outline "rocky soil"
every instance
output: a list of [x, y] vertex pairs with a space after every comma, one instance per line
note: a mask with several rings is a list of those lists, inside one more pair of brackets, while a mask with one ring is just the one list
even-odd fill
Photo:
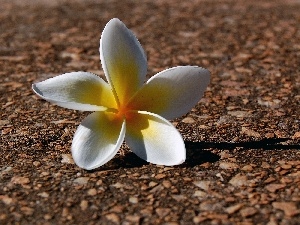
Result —
[[[70, 224], [163, 224], [167, 225], [188, 224], [293, 225], [300, 224], [300, 150], [300, 0], [275, 1], [271, 0], [249, 1], [220, 0], [216, 1], [147, 0], [137, 1], [126, 0], [94, 1], [18, 1], [0, 0], [0, 100], [1, 104], [0, 137], [0, 224], [39, 224], [43, 225]], [[187, 115], [172, 121], [184, 137], [187, 150], [187, 161], [180, 166], [170, 167], [153, 165], [140, 160], [124, 145], [115, 158], [95, 171], [85, 171], [75, 165], [70, 154], [70, 148], [74, 132], [80, 123], [89, 113], [70, 110], [58, 107], [38, 98], [31, 90], [31, 84], [66, 72], [77, 71], [88, 71], [104, 76], [99, 59], [99, 38], [106, 23], [113, 17], [117, 17], [133, 30], [143, 46], [148, 57], [148, 78], [166, 68], [181, 65], [198, 65], [210, 69], [212, 76], [211, 82], [203, 98]]]

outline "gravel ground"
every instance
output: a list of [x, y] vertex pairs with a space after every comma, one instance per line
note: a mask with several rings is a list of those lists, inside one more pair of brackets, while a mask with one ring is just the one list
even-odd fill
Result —
[[[0, 151], [0, 224], [87, 224], [163, 224], [167, 225], [188, 224], [240, 224], [295, 225], [300, 223], [300, 109], [300, 0], [274, 1], [232, 1], [228, 0], [208, 1], [155, 0], [131, 1], [79, 1], [21, 1], [0, 0], [0, 93], [1, 111], [0, 130], [1, 134]], [[172, 121], [183, 135], [187, 149], [187, 161], [180, 166], [168, 167], [149, 164], [139, 159], [124, 146], [113, 160], [94, 171], [86, 171], [74, 165], [70, 153], [70, 146], [74, 132], [87, 113], [60, 108], [38, 98], [31, 90], [31, 84], [66, 72], [77, 71], [89, 71], [103, 76], [98, 53], [100, 35], [106, 23], [113, 17], [117, 17], [136, 33], [148, 56], [148, 77], [166, 68], [181, 65], [198, 65], [209, 69], [212, 74], [211, 82], [204, 97], [187, 115]]]

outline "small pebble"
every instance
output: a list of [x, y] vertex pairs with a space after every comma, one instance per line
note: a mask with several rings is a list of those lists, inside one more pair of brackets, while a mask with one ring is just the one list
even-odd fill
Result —
[[240, 174], [235, 175], [232, 179], [231, 177], [231, 180], [228, 182], [232, 185], [236, 187], [245, 186], [249, 185], [248, 184], [248, 180], [246, 176], [239, 173]]
[[89, 178], [87, 177], [80, 177], [76, 178], [73, 182], [73, 183], [81, 185], [87, 184], [89, 180]]
[[129, 200], [130, 203], [134, 204], [138, 203], [138, 198], [136, 197], [130, 197]]
[[182, 122], [183, 122], [187, 124], [191, 124], [197, 122], [191, 117], [187, 117], [183, 119]]

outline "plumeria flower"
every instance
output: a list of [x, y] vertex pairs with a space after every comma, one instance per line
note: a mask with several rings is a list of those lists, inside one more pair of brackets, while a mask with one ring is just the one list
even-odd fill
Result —
[[59, 106], [71, 109], [94, 112], [85, 118], [75, 133], [71, 149], [74, 160], [79, 167], [89, 170], [96, 168], [106, 163], [114, 157], [124, 141], [137, 156], [151, 163], [170, 166], [184, 163], [186, 154], [183, 138], [173, 125], [168, 121], [187, 113], [202, 97], [210, 79], [210, 74], [208, 70], [195, 66], [181, 66], [168, 69], [156, 74], [144, 84], [147, 70], [147, 61], [146, 56], [140, 44], [132, 32], [119, 20], [115, 18], [108, 22], [103, 31], [100, 42], [100, 58], [108, 83], [96, 75], [86, 72], [73, 72], [60, 75], [32, 85], [35, 93], [42, 98]]

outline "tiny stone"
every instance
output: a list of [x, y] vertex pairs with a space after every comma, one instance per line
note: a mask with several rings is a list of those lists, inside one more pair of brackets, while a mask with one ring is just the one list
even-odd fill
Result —
[[136, 197], [130, 197], [129, 200], [130, 203], [134, 204], [138, 203], [138, 198]]
[[69, 214], [69, 209], [65, 207], [64, 207], [62, 211], [62, 217], [67, 217]]
[[278, 160], [277, 163], [281, 165], [287, 164], [286, 163], [286, 161], [282, 160]]
[[47, 176], [50, 174], [49, 172], [45, 171], [41, 173], [41, 175], [42, 177]]
[[278, 139], [279, 138], [288, 138], [289, 137], [286, 132], [281, 131], [277, 130], [274, 132]]
[[270, 167], [270, 165], [266, 162], [262, 162], [261, 167], [265, 169], [271, 168]]
[[249, 129], [245, 127], [242, 127], [242, 131], [240, 132], [243, 134], [247, 134], [245, 135], [249, 136], [257, 138], [260, 138], [261, 136], [259, 133], [253, 130]]
[[274, 177], [270, 177], [268, 178], [263, 182], [266, 184], [270, 183], [276, 180]]
[[[225, 108], [229, 111], [232, 111], [238, 108], [237, 106], [229, 106]], [[222, 81], [223, 85], [225, 82], [227, 83], [228, 81]], [[230, 82], [231, 81], [229, 81], [229, 82]], [[226, 86], [227, 86], [227, 85], [226, 84]]]
[[227, 159], [232, 162], [236, 162], [238, 160], [234, 157], [231, 157]]
[[216, 123], [218, 124], [216, 125], [219, 125], [231, 123], [232, 120], [230, 116], [226, 115], [225, 116], [221, 116]]
[[9, 197], [6, 195], [0, 195], [0, 199], [4, 204], [9, 205], [13, 202], [13, 199]]
[[50, 195], [46, 192], [40, 192], [42, 193], [38, 193], [37, 195], [44, 198], [48, 198], [49, 196]]
[[97, 187], [98, 186], [102, 185], [103, 181], [102, 180], [98, 180], [96, 183]]
[[14, 184], [19, 184], [23, 185], [25, 184], [29, 184], [30, 182], [29, 178], [25, 177], [20, 177], [16, 176], [11, 178], [11, 182]]
[[175, 128], [177, 126], [178, 122], [172, 122], [172, 124]]
[[275, 134], [273, 133], [266, 133], [265, 136], [267, 138], [274, 138], [275, 136]]
[[153, 181], [152, 180], [149, 184], [149, 187], [154, 187], [159, 183], [157, 183]]
[[8, 120], [0, 120], [0, 126], [6, 125], [10, 123]]
[[19, 213], [15, 212], [11, 214], [16, 218], [14, 219], [21, 220], [19, 219], [23, 216]]
[[74, 161], [71, 155], [72, 154], [62, 154], [62, 158], [61, 163], [72, 164], [74, 164]]
[[73, 182], [73, 183], [81, 185], [87, 184], [89, 180], [89, 178], [87, 177], [80, 177], [76, 178]]
[[242, 208], [244, 204], [240, 204], [242, 203], [238, 204], [237, 204], [226, 208], [225, 210], [228, 214], [232, 214], [236, 212]]
[[247, 117], [251, 114], [249, 112], [245, 111], [228, 111], [227, 113], [232, 116], [233, 116], [240, 118]]
[[161, 179], [165, 177], [167, 176], [164, 174], [158, 174], [154, 177], [157, 179]]
[[165, 181], [162, 182], [162, 185], [166, 188], [170, 188], [172, 185], [170, 181], [165, 180]]
[[235, 202], [235, 198], [233, 197], [227, 197], [226, 196], [225, 201], [230, 203], [231, 202]]
[[94, 188], [90, 189], [87, 191], [87, 193], [88, 195], [93, 196], [97, 195], [97, 190]]
[[300, 171], [297, 171], [297, 172], [289, 174], [289, 176], [294, 177], [300, 177]]
[[207, 191], [207, 189], [208, 191], [211, 183], [211, 181], [194, 181], [195, 182], [193, 182], [195, 186], [196, 184], [196, 186], [201, 188], [202, 189]]
[[150, 190], [150, 193], [153, 193], [158, 192], [164, 189], [164, 188], [161, 184], [156, 186]]
[[293, 139], [300, 139], [300, 131], [296, 132], [295, 132], [292, 138]]
[[240, 167], [235, 163], [227, 162], [221, 162], [219, 165], [220, 168], [223, 169], [227, 169], [231, 170], [232, 169], [236, 169]]
[[202, 216], [196, 216], [193, 218], [193, 222], [196, 224], [200, 224], [199, 223], [203, 222], [209, 218]]
[[4, 128], [3, 130], [2, 128], [1, 134], [4, 135], [8, 134], [13, 130], [10, 128]]
[[187, 117], [183, 119], [182, 122], [189, 124], [195, 123], [196, 121], [191, 117]]
[[52, 219], [52, 215], [48, 214], [45, 214], [44, 217], [45, 220], [48, 220]]
[[243, 186], [247, 186], [248, 182], [247, 177], [245, 175], [241, 175], [240, 173], [236, 175], [228, 182], [231, 184], [236, 187]]
[[82, 200], [80, 203], [80, 207], [82, 211], [85, 211], [88, 207], [88, 201], [86, 200]]
[[171, 195], [173, 196], [171, 197], [177, 201], [181, 201], [186, 199], [187, 198], [183, 195]]
[[224, 181], [224, 179], [221, 173], [217, 173], [216, 176], [217, 177], [219, 177], [221, 181]]
[[182, 179], [186, 182], [192, 181], [193, 180], [189, 177], [183, 177]]
[[145, 208], [140, 210], [140, 214], [145, 217], [147, 216], [148, 217], [152, 216], [152, 208], [151, 207], [147, 207]]
[[168, 222], [164, 223], [164, 225], [179, 225], [179, 223], [177, 222]]
[[155, 210], [159, 217], [162, 218], [166, 216], [170, 213], [171, 209], [167, 208], [158, 208]]
[[277, 223], [275, 218], [273, 217], [275, 216], [271, 216], [271, 217], [268, 223], [266, 224], [269, 225], [278, 225], [278, 223]]
[[200, 164], [200, 166], [206, 169], [210, 167], [211, 165], [211, 163], [210, 162], [207, 162]]
[[286, 185], [284, 184], [270, 184], [264, 187], [268, 190], [268, 191], [273, 193], [280, 189], [282, 189], [286, 187]]
[[288, 177], [283, 177], [280, 179], [281, 183], [286, 183], [284, 184], [288, 183], [292, 183], [293, 181], [294, 180]]
[[231, 157], [232, 157], [232, 155], [225, 151], [221, 152], [220, 155], [221, 159], [227, 159]]
[[[211, 221], [215, 221], [217, 223], [211, 223], [214, 224], [219, 224], [218, 221], [218, 220], [222, 220], [222, 222], [226, 221], [228, 219], [228, 215], [227, 214], [211, 213], [209, 215], [208, 213], [208, 218], [210, 219], [214, 219]], [[226, 225], [226, 222], [225, 223]]]
[[281, 165], [281, 168], [286, 169], [291, 169], [292, 167], [292, 166], [288, 164], [285, 164]]
[[119, 213], [122, 213], [124, 208], [122, 205], [116, 205], [109, 210], [111, 212]]
[[128, 215], [127, 217], [126, 215], [126, 220], [131, 222], [135, 224], [141, 224], [139, 223], [140, 219], [140, 216], [136, 215]]
[[243, 217], [248, 217], [252, 216], [257, 213], [257, 209], [256, 209], [253, 207], [246, 207], [248, 208], [241, 209], [240, 212]]
[[207, 201], [203, 202], [201, 202], [201, 204], [199, 206], [201, 210], [206, 211], [214, 211], [218, 208], [222, 208], [219, 203], [214, 203]]
[[274, 208], [279, 209], [283, 211], [284, 211], [285, 215], [291, 217], [296, 215], [300, 213], [300, 210], [298, 210], [296, 204], [293, 202], [273, 202], [272, 205]]
[[244, 105], [248, 104], [249, 103], [249, 99], [242, 99]]
[[203, 197], [207, 196], [207, 193], [203, 191], [197, 190], [198, 191], [194, 191], [196, 192], [192, 195], [198, 197]]
[[198, 126], [200, 127], [198, 128], [203, 129], [207, 129], [209, 127], [207, 126], [202, 124]]
[[105, 216], [107, 220], [109, 220], [117, 224], [120, 224], [120, 220], [119, 216], [115, 213], [110, 213]]
[[110, 186], [112, 186], [119, 189], [120, 188], [124, 187], [124, 185], [118, 182], [112, 185]]
[[2, 172], [7, 172], [5, 173], [12, 171], [13, 167], [9, 166], [5, 168]]
[[250, 165], [247, 165], [243, 167], [242, 166], [241, 170], [248, 171], [252, 171], [253, 169], [254, 168]]
[[300, 160], [297, 160], [293, 161], [288, 161], [287, 163], [291, 165], [295, 166], [299, 165], [300, 167]]
[[25, 207], [21, 207], [21, 211], [26, 215], [30, 216], [33, 215], [34, 211], [34, 209], [29, 207], [23, 206]]
[[37, 167], [41, 165], [42, 164], [38, 161], [34, 161], [33, 164], [33, 165]]

